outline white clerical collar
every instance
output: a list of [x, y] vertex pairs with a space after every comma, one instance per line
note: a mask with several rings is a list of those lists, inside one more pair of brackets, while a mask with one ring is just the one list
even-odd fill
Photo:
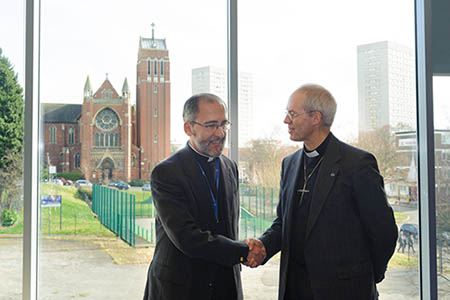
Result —
[[308, 158], [312, 158], [316, 157], [320, 155], [318, 151], [314, 150], [310, 152], [307, 152], [304, 148], [304, 151], [303, 151]]
[[195, 148], [191, 146], [190, 142], [188, 140], [188, 145], [193, 151], [202, 156], [208, 159], [207, 162], [210, 162], [214, 160], [216, 158], [213, 156], [209, 156], [202, 153], [201, 153], [195, 149]]

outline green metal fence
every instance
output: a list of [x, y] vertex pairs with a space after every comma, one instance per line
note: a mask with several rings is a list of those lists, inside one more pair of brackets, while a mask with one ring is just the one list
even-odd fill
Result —
[[[93, 199], [92, 210], [98, 215], [99, 221], [120, 237], [131, 245], [135, 247], [137, 236], [148, 242], [155, 243], [155, 212], [151, 195], [136, 204], [134, 195], [94, 184], [93, 189]], [[276, 209], [278, 202], [278, 189], [241, 185], [240, 190], [241, 213], [240, 216], [240, 239], [255, 237], [259, 237], [271, 224], [276, 215]]]
[[97, 214], [99, 221], [105, 226], [129, 244], [135, 246], [135, 197], [134, 195], [98, 185], [93, 185], [92, 198], [92, 209], [95, 214]]
[[155, 239], [155, 226], [154, 221], [150, 223], [149, 229], [144, 228], [140, 226], [137, 223], [135, 226], [135, 231], [136, 235], [140, 237], [144, 240], [152, 244], [154, 243]]
[[278, 189], [254, 186], [240, 185], [240, 201], [241, 205], [240, 224], [240, 239], [255, 237], [259, 237], [272, 223], [276, 216], [276, 208], [278, 204]]

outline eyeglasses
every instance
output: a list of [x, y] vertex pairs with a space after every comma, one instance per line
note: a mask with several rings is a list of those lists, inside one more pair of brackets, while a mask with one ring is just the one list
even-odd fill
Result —
[[220, 126], [222, 129], [222, 130], [226, 131], [230, 129], [231, 124], [228, 120], [221, 123], [222, 124], [214, 123], [202, 124], [194, 121], [190, 121], [191, 124], [195, 124], [200, 126], [204, 128], [209, 131], [216, 131]]
[[316, 112], [314, 111], [306, 111], [298, 113], [297, 113], [293, 111], [286, 111], [286, 116], [292, 121], [298, 116], [305, 114], [309, 114], [313, 112]]

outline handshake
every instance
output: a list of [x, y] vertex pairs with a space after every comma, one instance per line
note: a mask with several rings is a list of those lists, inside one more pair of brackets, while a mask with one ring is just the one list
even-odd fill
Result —
[[253, 239], [245, 239], [244, 242], [248, 245], [249, 249], [249, 254], [248, 252], [247, 261], [243, 264], [252, 268], [258, 267], [263, 261], [266, 256], [266, 250], [264, 244], [259, 239], [255, 239], [251, 238]]

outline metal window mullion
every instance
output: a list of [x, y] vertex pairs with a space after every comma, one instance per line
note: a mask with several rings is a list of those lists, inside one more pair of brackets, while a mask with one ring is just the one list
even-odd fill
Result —
[[231, 121], [232, 125], [229, 138], [230, 158], [237, 162], [238, 160], [238, 130], [239, 126], [238, 121], [238, 67], [237, 22], [237, 0], [228, 0], [227, 3], [227, 68], [228, 90], [228, 98], [229, 120]]
[[38, 296], [38, 228], [39, 178], [39, 132], [40, 128], [39, 111], [39, 67], [40, 13], [40, 0], [26, 0], [25, 13], [26, 20], [25, 39], [25, 111], [24, 134], [24, 203], [23, 246], [23, 263], [22, 294], [24, 300], [35, 300]]
[[420, 242], [420, 291], [422, 300], [437, 300], [437, 279], [436, 256], [436, 229], [435, 206], [435, 169], [434, 128], [432, 82], [431, 59], [431, 0], [416, 0], [415, 4], [416, 22], [416, 65], [417, 87], [417, 128], [418, 150], [418, 183], [420, 199], [419, 208]]

